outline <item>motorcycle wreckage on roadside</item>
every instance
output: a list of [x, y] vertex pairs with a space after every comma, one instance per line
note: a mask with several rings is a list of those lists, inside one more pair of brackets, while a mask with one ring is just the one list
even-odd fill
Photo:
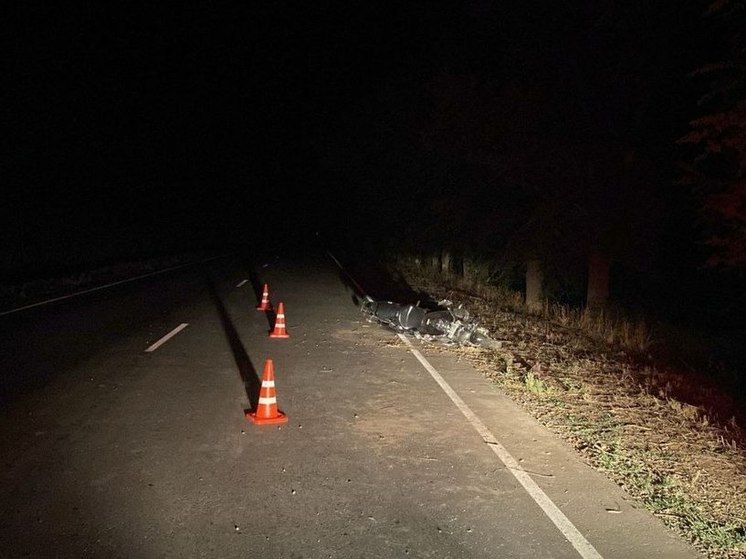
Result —
[[501, 342], [490, 337], [489, 331], [472, 318], [469, 312], [460, 305], [455, 307], [450, 300], [444, 299], [438, 302], [436, 309], [428, 309], [415, 304], [401, 304], [388, 301], [381, 301], [366, 297], [360, 308], [369, 322], [381, 324], [399, 333], [404, 333], [422, 340], [449, 345], [469, 346], [487, 349], [500, 349]]

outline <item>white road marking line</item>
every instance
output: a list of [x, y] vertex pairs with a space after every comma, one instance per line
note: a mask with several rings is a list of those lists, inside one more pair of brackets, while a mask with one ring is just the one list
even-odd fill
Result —
[[165, 343], [174, 336], [182, 330], [188, 326], [188, 323], [182, 323], [177, 327], [150, 346], [144, 351], [148, 352], [152, 352]]
[[201, 263], [230, 256], [230, 254], [209, 257], [197, 262], [190, 262], [165, 269], [140, 275], [100, 286], [80, 291], [70, 294], [50, 299], [0, 312], [0, 316], [2, 316], [55, 302], [106, 289], [119, 285], [124, 284], [165, 273], [194, 265], [197, 263]]
[[365, 291], [343, 267], [339, 261], [332, 253], [327, 251], [327, 253], [330, 257], [337, 265], [350, 281], [358, 290], [360, 294], [370, 301], [374, 300], [368, 296]]
[[488, 445], [528, 493], [584, 559], [604, 559], [598, 552], [523, 469], [518, 462], [499, 442], [484, 424], [448, 384], [437, 371], [412, 344], [404, 334], [397, 334], [406, 343], [412, 353], [451, 399]]
[[237, 288], [239, 288], [246, 284], [248, 281], [246, 278], [236, 285]]

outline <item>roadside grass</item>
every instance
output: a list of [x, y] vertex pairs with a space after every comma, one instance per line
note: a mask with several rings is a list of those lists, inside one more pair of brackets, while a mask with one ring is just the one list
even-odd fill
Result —
[[597, 340], [613, 345], [618, 345], [639, 353], [649, 352], [653, 342], [653, 331], [644, 320], [627, 317], [619, 310], [581, 308], [576, 310], [566, 305], [562, 305], [545, 301], [541, 314], [542, 317], [550, 321], [566, 327], [579, 329]]
[[524, 377], [524, 382], [526, 389], [530, 392], [536, 394], [543, 394], [547, 393], [550, 389], [544, 381], [533, 373], [529, 371]]
[[504, 288], [492, 288], [485, 279], [485, 270], [471, 264], [468, 275], [444, 274], [414, 258], [402, 257], [388, 263], [410, 286], [437, 297], [464, 303], [504, 346], [493, 352], [463, 352], [479, 370], [547, 427], [570, 443], [588, 464], [607, 475], [636, 500], [710, 559], [746, 558], [746, 438], [740, 401], [708, 371], [695, 368], [697, 352], [705, 349], [695, 335], [648, 326], [643, 319], [626, 317], [622, 312], [573, 309], [554, 304], [530, 312], [524, 307], [521, 295]]
[[605, 472], [656, 515], [673, 519], [692, 542], [709, 549], [726, 550], [741, 550], [746, 540], [743, 523], [731, 521], [716, 521], [700, 506], [696, 505], [672, 475], [663, 472], [656, 464], [667, 463], [675, 460], [675, 454], [665, 448], [650, 448], [645, 452], [636, 453], [624, 446], [624, 437], [620, 425], [614, 421], [613, 417], [608, 414], [594, 422], [589, 422], [587, 418], [567, 417], [567, 428], [577, 439], [576, 448], [584, 450], [598, 469]]

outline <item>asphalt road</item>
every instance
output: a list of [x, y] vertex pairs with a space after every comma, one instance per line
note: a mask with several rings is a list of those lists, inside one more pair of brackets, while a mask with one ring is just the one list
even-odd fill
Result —
[[[699, 556], [656, 518], [632, 503], [617, 486], [581, 462], [572, 450], [520, 410], [479, 373], [454, 354], [407, 341], [364, 320], [355, 302], [358, 294], [332, 258], [320, 252], [299, 260], [280, 254], [263, 261], [234, 256], [0, 317], [0, 370], [4, 397], [0, 417], [0, 454], [2, 461], [0, 557], [151, 558], [155, 557], [358, 558], [694, 558]], [[272, 359], [278, 408], [288, 416], [285, 425], [256, 425], [244, 413], [255, 407], [267, 359]], [[288, 339], [270, 338], [275, 315], [256, 309], [264, 282], [274, 306], [283, 301]]]

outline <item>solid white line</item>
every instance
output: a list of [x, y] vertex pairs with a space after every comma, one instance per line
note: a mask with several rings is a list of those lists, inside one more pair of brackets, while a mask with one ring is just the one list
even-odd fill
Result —
[[484, 424], [442, 377], [437, 371], [412, 344], [404, 334], [397, 334], [406, 343], [413, 354], [441, 387], [498, 457], [544, 512], [584, 559], [604, 559], [597, 551], [533, 480], [513, 457], [499, 442]]
[[155, 350], [166, 342], [182, 330], [188, 326], [188, 323], [182, 323], [177, 327], [150, 346], [144, 351], [151, 352]]
[[246, 284], [248, 281], [246, 278], [236, 285], [237, 288], [239, 288]]
[[337, 265], [340, 269], [347, 277], [350, 281], [358, 290], [364, 297], [371, 301], [373, 300], [367, 295], [365, 291], [345, 269], [339, 261], [331, 252], [327, 251], [327, 253], [330, 257]]
[[197, 264], [229, 256], [231, 254], [226, 254], [206, 258], [200, 261], [191, 262], [174, 266], [169, 268], [151, 272], [100, 286], [80, 291], [66, 295], [15, 308], [6, 311], [0, 312], [0, 316], [6, 315], [36, 307], [64, 300], [105, 289], [165, 273], [169, 272]]

